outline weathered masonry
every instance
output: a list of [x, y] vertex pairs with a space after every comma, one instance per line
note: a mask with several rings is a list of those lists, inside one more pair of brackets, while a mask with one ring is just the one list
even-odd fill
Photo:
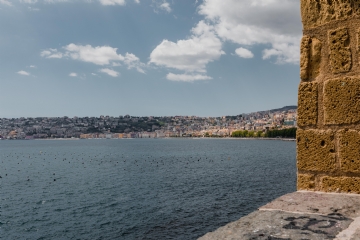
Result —
[[297, 190], [310, 190], [330, 192], [360, 193], [360, 0], [301, 0], [301, 11], [303, 26], [303, 36], [301, 43], [300, 77], [301, 81], [299, 87], [298, 104], [297, 160], [298, 172]]

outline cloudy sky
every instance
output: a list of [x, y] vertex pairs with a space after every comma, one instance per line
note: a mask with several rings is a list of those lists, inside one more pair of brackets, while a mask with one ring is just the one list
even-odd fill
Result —
[[301, 26], [298, 0], [73, 0], [0, 0], [0, 117], [72, 116], [94, 116], [105, 115], [116, 116], [128, 114], [135, 116], [160, 116], [183, 115], [212, 116], [234, 115], [296, 104], [299, 79], [299, 43], [301, 36]]

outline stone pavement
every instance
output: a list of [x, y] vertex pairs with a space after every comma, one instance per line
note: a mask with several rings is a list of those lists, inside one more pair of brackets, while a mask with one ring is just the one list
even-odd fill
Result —
[[342, 240], [360, 240], [360, 195], [352, 194], [328, 193], [297, 191], [283, 196], [269, 203], [258, 210], [240, 219], [203, 236], [198, 240], [302, 240], [323, 240], [327, 239]]

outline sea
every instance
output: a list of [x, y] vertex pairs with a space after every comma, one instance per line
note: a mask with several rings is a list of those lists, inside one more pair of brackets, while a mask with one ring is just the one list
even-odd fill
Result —
[[104, 139], [82, 140], [0, 140], [0, 239], [131, 239], [195, 239], [228, 223], [239, 219], [279, 196], [296, 190], [296, 143], [292, 141], [240, 139]]

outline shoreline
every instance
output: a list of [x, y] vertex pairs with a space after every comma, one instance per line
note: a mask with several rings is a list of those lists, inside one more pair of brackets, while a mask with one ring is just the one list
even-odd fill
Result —
[[198, 137], [165, 137], [163, 138], [90, 138], [86, 139], [74, 138], [58, 138], [50, 139], [52, 138], [36, 139], [0, 139], [0, 140], [15, 141], [23, 140], [27, 141], [31, 140], [35, 140], [40, 141], [38, 140], [55, 141], [62, 141], [71, 140], [69, 141], [78, 140], [122, 140], [143, 139], [195, 139], [199, 140], [203, 139], [220, 140], [218, 139], [225, 140], [270, 140], [291, 141], [296, 141], [296, 139], [294, 138], [241, 138], [225, 137], [221, 138], [203, 137], [196, 138]]
[[229, 137], [219, 138], [215, 138], [207, 137], [209, 138], [203, 137], [201, 138], [191, 138], [194, 139], [220, 139], [237, 140], [273, 140], [290, 141], [296, 141], [296, 139], [294, 138], [237, 138]]

